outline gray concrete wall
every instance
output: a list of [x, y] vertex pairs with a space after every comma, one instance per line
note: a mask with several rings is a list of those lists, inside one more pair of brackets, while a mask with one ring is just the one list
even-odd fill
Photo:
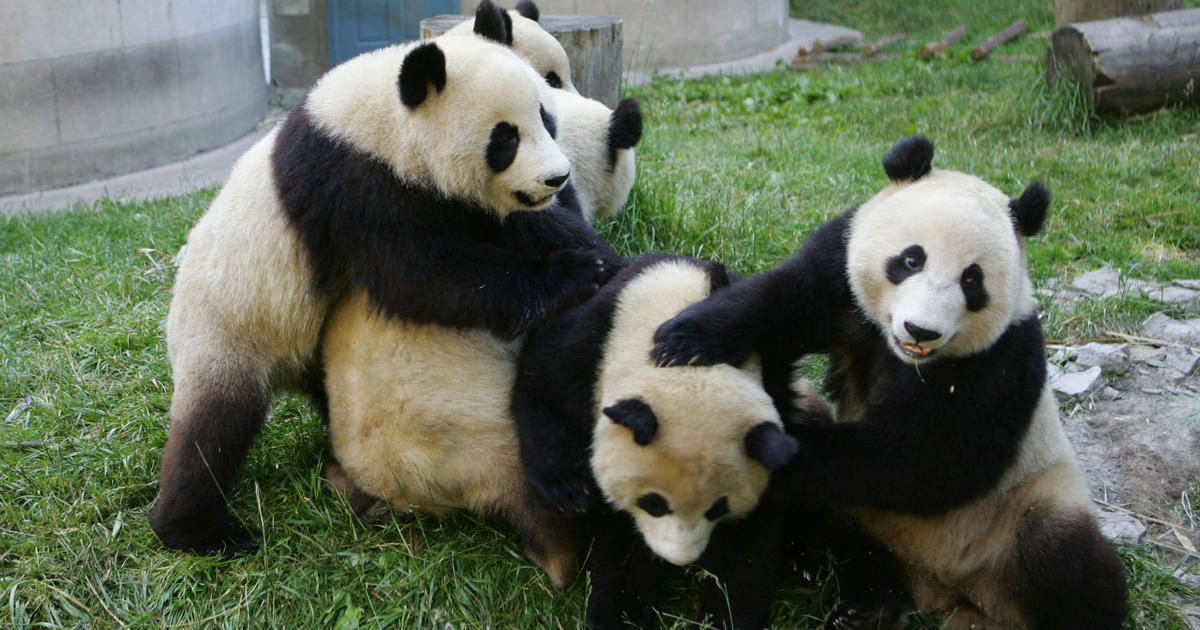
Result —
[[273, 84], [285, 88], [310, 88], [330, 67], [330, 58], [326, 0], [268, 0], [269, 7], [271, 76]]
[[264, 117], [268, 97], [263, 73], [257, 0], [16, 0], [0, 2], [0, 159], [0, 192], [35, 190], [126, 172], [160, 164], [226, 143], [249, 130]]
[[[624, 69], [630, 71], [675, 68], [735, 60], [766, 52], [788, 41], [788, 0], [534, 0], [543, 14], [608, 15], [621, 18], [624, 23]], [[477, 5], [477, 0], [462, 0], [462, 13], [471, 14]], [[509, 3], [499, 0], [501, 6], [515, 5], [515, 0]]]

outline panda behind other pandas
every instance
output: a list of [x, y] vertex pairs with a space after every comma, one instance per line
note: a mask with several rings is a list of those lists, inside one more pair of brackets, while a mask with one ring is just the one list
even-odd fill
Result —
[[[152, 528], [166, 546], [195, 552], [228, 555], [257, 547], [257, 535], [229, 512], [226, 501], [233, 478], [268, 410], [272, 391], [283, 385], [309, 388], [321, 407], [320, 378], [314, 353], [329, 304], [348, 289], [361, 289], [379, 311], [404, 320], [483, 328], [508, 339], [563, 307], [587, 298], [607, 276], [601, 257], [543, 214], [566, 184], [571, 166], [554, 140], [553, 106], [544, 80], [500, 42], [510, 38], [501, 11], [485, 0], [475, 17], [476, 36], [384, 48], [352, 59], [325, 74], [302, 104], [237, 162], [226, 185], [188, 236], [187, 253], [178, 271], [166, 329], [174, 382], [170, 433], [163, 455], [159, 497], [150, 517]], [[507, 234], [541, 242], [554, 253], [534, 258], [506, 247]]]
[[730, 622], [741, 628], [762, 627], [769, 609], [770, 584], [783, 538], [784, 520], [757, 509], [772, 471], [786, 463], [796, 450], [795, 440], [787, 434], [753, 360], [740, 367], [720, 365], [679, 370], [654, 367], [648, 356], [655, 328], [678, 311], [730, 283], [723, 266], [676, 256], [647, 255], [634, 260], [588, 301], [530, 332], [520, 358], [512, 400], [522, 459], [531, 484], [550, 505], [569, 512], [582, 512], [581, 521], [594, 540], [587, 564], [592, 586], [586, 621], [591, 628], [624, 627], [623, 616], [642, 627], [649, 623], [666, 562], [682, 565], [697, 562], [723, 581], [723, 589], [708, 579], [701, 593], [702, 613], [721, 625]]
[[1047, 190], [1036, 182], [1014, 201], [975, 176], [931, 168], [933, 144], [919, 135], [899, 142], [882, 161], [892, 183], [863, 205], [825, 224], [791, 260], [690, 308], [657, 330], [653, 357], [663, 365], [741, 363], [755, 350], [779, 364], [812, 352], [829, 353], [833, 362], [826, 385], [837, 408], [835, 425], [803, 425], [795, 431], [801, 449], [786, 473], [793, 491], [806, 497], [856, 506], [862, 525], [904, 561], [917, 608], [944, 618], [948, 628], [1116, 629], [1124, 620], [1126, 591], [1121, 561], [1099, 531], [1074, 452], [1065, 437], [1046, 378], [1043, 341], [1020, 239], [1038, 233], [1050, 200]]
[[634, 149], [642, 134], [642, 116], [636, 99], [628, 98], [621, 100], [614, 111], [596, 100], [563, 91], [554, 91], [552, 97], [556, 99], [559, 127], [557, 141], [572, 165], [572, 182], [584, 217], [590, 221], [614, 216], [622, 211], [635, 181], [636, 161]]
[[[502, 16], [509, 36], [503, 43], [512, 47], [513, 51], [526, 60], [550, 87], [560, 89], [573, 94], [579, 94], [572, 80], [569, 58], [558, 40], [540, 25], [540, 11], [532, 0], [520, 0], [514, 9], [504, 12]], [[450, 36], [471, 35], [475, 30], [475, 19], [468, 19], [447, 30], [441, 37]]]

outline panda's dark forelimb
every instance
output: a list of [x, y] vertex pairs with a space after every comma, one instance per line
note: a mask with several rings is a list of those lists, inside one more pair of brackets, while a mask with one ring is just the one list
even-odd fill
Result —
[[505, 220], [492, 213], [397, 178], [386, 164], [335, 140], [317, 128], [302, 104], [291, 112], [281, 128], [273, 156], [275, 176], [285, 211], [303, 243], [316, 294], [329, 296], [349, 285], [364, 288], [372, 301], [384, 314], [409, 321], [484, 328], [503, 338], [511, 338], [559, 310], [586, 299], [613, 273], [606, 262], [620, 260], [572, 207], [554, 206], [543, 211], [515, 212]]
[[586, 625], [591, 630], [623, 630], [654, 627], [654, 607], [657, 603], [667, 567], [666, 563], [654, 556], [641, 540], [630, 516], [625, 513], [606, 510], [597, 513], [594, 518], [589, 517], [593, 537], [592, 548], [588, 554], [586, 564], [591, 586], [586, 613]]
[[1045, 363], [1041, 353], [1043, 342], [1036, 315], [1013, 324], [988, 350], [965, 358], [933, 362], [924, 367], [920, 376], [877, 341], [873, 357], [856, 357], [854, 365], [870, 364], [854, 380], [880, 383], [879, 400], [873, 400], [859, 421], [829, 425], [801, 424], [794, 429], [801, 451], [786, 471], [796, 476], [790, 483], [811, 498], [917, 514], [937, 514], [976, 498], [993, 489], [1016, 457], [1045, 383]]
[[263, 381], [247, 374], [244, 378], [231, 377], [222, 383], [200, 382], [200, 378], [177, 374], [171, 416], [170, 434], [164, 449], [158, 498], [149, 516], [152, 529], [165, 546], [202, 555], [215, 555], [226, 558], [258, 549], [259, 532], [241, 523], [229, 510], [227, 498], [236, 473], [268, 411], [269, 394]]
[[781, 356], [789, 361], [803, 354], [823, 350], [836, 336], [840, 313], [852, 307], [848, 283], [845, 278], [845, 237], [853, 211], [827, 222], [811, 236], [800, 250], [779, 267], [745, 279], [687, 308], [657, 329], [651, 356], [661, 366], [728, 364], [740, 365], [756, 350], [766, 361]]

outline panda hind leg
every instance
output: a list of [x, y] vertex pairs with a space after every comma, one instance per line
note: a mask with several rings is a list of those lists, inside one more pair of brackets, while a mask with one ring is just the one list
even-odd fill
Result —
[[390, 508], [385, 501], [366, 492], [359, 487], [335, 458], [330, 457], [325, 463], [323, 469], [325, 484], [334, 492], [344, 498], [354, 514], [367, 524], [376, 524], [384, 521], [391, 512]]
[[1094, 518], [1084, 510], [1066, 514], [1044, 506], [1033, 509], [1023, 518], [1017, 529], [1013, 559], [1010, 563], [1007, 583], [1012, 585], [1014, 599], [1029, 627], [1038, 630], [1117, 630], [1122, 627], [1126, 614], [1127, 587], [1122, 563], [1109, 542], [1102, 535]]
[[578, 518], [573, 518], [565, 514], [553, 512], [534, 497], [532, 492], [527, 486], [524, 491], [499, 505], [499, 511], [514, 527], [520, 537], [526, 557], [548, 575], [556, 587], [561, 589], [570, 586], [580, 571], [583, 536]]
[[260, 533], [239, 521], [229, 510], [227, 498], [235, 475], [268, 411], [270, 394], [265, 375], [259, 370], [226, 366], [209, 366], [205, 374], [191, 366], [177, 366], [169, 435], [162, 458], [158, 499], [149, 516], [152, 530], [167, 547], [204, 555], [216, 555], [226, 558], [257, 550]]

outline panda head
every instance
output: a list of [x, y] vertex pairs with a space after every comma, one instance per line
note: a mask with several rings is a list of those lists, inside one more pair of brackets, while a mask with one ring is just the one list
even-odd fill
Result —
[[565, 184], [570, 173], [570, 164], [553, 137], [558, 133], [549, 88], [527, 64], [499, 42], [508, 37], [502, 11], [485, 0], [475, 18], [476, 36], [447, 38], [418, 44], [387, 47], [355, 58], [330, 71], [317, 83], [305, 104], [318, 125], [333, 136], [390, 165], [398, 176], [503, 215], [515, 211], [545, 209]]
[[[514, 9], [503, 13], [502, 18], [508, 27], [509, 39], [500, 42], [510, 46], [516, 54], [526, 60], [550, 87], [557, 88], [573, 93], [578, 93], [572, 81], [569, 59], [564, 49], [557, 39], [543, 28], [540, 23], [540, 11], [532, 0], [520, 0]], [[470, 34], [475, 28], [477, 17], [458, 24], [443, 34], [452, 36]]]
[[963, 173], [931, 168], [933, 145], [925, 136], [914, 136], [898, 142], [882, 161], [892, 183], [859, 208], [852, 217], [847, 244], [847, 270], [854, 299], [865, 316], [878, 327], [896, 356], [909, 363], [971, 355], [990, 347], [1011, 323], [1032, 313], [1036, 306], [1027, 272], [1022, 238], [1039, 232], [1049, 203], [1049, 192], [1041, 183], [1033, 182], [1018, 199], [1012, 199], [979, 178]]
[[636, 528], [651, 551], [678, 566], [696, 561], [704, 551], [715, 526], [723, 520], [744, 517], [755, 508], [768, 482], [770, 471], [785, 465], [796, 454], [797, 442], [783, 431], [778, 413], [763, 388], [756, 358], [740, 368], [728, 365], [676, 368], [656, 368], [653, 377], [632, 379], [604, 393], [593, 441], [591, 464], [596, 483], [611, 505], [632, 515]]
[[556, 101], [559, 126], [558, 142], [572, 165], [572, 180], [584, 214], [589, 220], [614, 215], [622, 210], [634, 183], [636, 171], [634, 147], [640, 139], [642, 131], [642, 117], [636, 98], [623, 99], [614, 111], [598, 101], [556, 89], [554, 96]]

